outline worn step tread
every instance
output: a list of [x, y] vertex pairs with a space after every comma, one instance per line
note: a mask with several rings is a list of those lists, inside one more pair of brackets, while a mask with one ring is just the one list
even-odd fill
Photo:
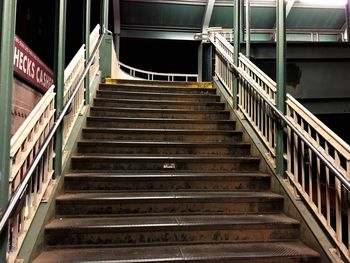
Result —
[[271, 227], [278, 228], [286, 225], [295, 226], [293, 227], [299, 226], [299, 222], [283, 214], [259, 214], [255, 215], [200, 215], [194, 216], [186, 215], [164, 216], [115, 217], [81, 218], [59, 218], [52, 221], [46, 226], [46, 230], [50, 231], [55, 230], [64, 230], [65, 232], [100, 231], [107, 232], [115, 230], [119, 230], [128, 229], [128, 231], [135, 230], [156, 228], [177, 229], [183, 229], [195, 227], [200, 228], [208, 228], [223, 229], [227, 228], [234, 229], [243, 229], [246, 227], [254, 227], [257, 229], [267, 227]]
[[[187, 91], [188, 90], [203, 90], [205, 91], [210, 90], [214, 90], [215, 92], [215, 88], [211, 87], [208, 87], [204, 85], [200, 86], [198, 86], [198, 84], [202, 84], [201, 83], [195, 82], [190, 83], [188, 82], [171, 82], [163, 81], [158, 83], [153, 81], [145, 83], [146, 82], [139, 83], [135, 83], [135, 81], [132, 82], [134, 83], [128, 83], [106, 84], [100, 84], [99, 88], [101, 89], [108, 88], [112, 88], [118, 90], [118, 88], [125, 88], [136, 89], [144, 88], [157, 89], [161, 90], [169, 88], [174, 90], [179, 89]], [[197, 85], [197, 86], [196, 87], [190, 86], [193, 84]], [[153, 84], [156, 83], [156, 85]]]
[[100, 248], [70, 249], [54, 249], [43, 252], [39, 257], [35, 259], [34, 263], [44, 263], [59, 262], [63, 263], [74, 262], [103, 262], [107, 261], [117, 263], [154, 262], [219, 262], [223, 261], [232, 262], [267, 262], [266, 260], [271, 259], [271, 262], [292, 262], [292, 259], [297, 260], [293, 262], [301, 262], [297, 259], [303, 260], [303, 262], [319, 262], [319, 254], [313, 250], [307, 247], [301, 241], [289, 241], [287, 242], [261, 242], [222, 244], [183, 245], [179, 246], [151, 246], [139, 247], [117, 248]]
[[99, 180], [102, 179], [109, 180], [107, 179], [113, 180], [117, 179], [126, 180], [134, 179], [155, 180], [162, 179], [166, 180], [173, 179], [188, 179], [199, 180], [205, 178], [205, 179], [209, 178], [215, 180], [218, 178], [236, 179], [249, 177], [256, 178], [270, 178], [270, 174], [260, 173], [241, 172], [237, 173], [232, 172], [230, 173], [187, 173], [181, 172], [183, 173], [176, 172], [162, 173], [160, 172], [146, 173], [143, 171], [131, 173], [126, 173], [125, 171], [120, 173], [116, 173], [110, 172], [102, 171], [98, 173], [69, 173], [65, 174], [65, 178], [71, 180], [83, 178], [90, 179], [95, 179]]
[[115, 161], [164, 161], [168, 162], [172, 161], [183, 162], [199, 162], [208, 161], [219, 162], [238, 161], [242, 162], [257, 161], [261, 160], [257, 157], [245, 156], [223, 156], [201, 155], [190, 155], [192, 154], [184, 155], [179, 155], [165, 156], [161, 154], [157, 155], [153, 154], [133, 155], [134, 154], [129, 155], [123, 154], [120, 155], [116, 154], [99, 154], [97, 155], [93, 153], [91, 154], [85, 154], [73, 155], [71, 159], [78, 160], [82, 160], [89, 161], [87, 160]]
[[126, 95], [133, 95], [137, 96], [140, 95], [156, 97], [157, 96], [165, 96], [189, 98], [202, 98], [206, 97], [211, 98], [217, 98], [221, 97], [215, 94], [190, 94], [171, 92], [165, 92], [137, 91], [125, 91], [111, 90], [107, 90], [99, 89], [98, 91], [97, 89], [97, 94], [107, 94]]
[[78, 145], [92, 146], [96, 145], [101, 146], [114, 146], [112, 147], [119, 146], [133, 146], [138, 147], [136, 146], [159, 147], [189, 147], [193, 146], [200, 147], [225, 147], [246, 146], [250, 146], [250, 143], [238, 142], [184, 142], [162, 141], [146, 141], [112, 140], [101, 140], [85, 139], [78, 142]]
[[88, 120], [101, 121], [123, 122], [123, 121], [140, 123], [141, 122], [153, 122], [174, 123], [179, 123], [206, 124], [235, 124], [235, 121], [231, 120], [210, 120], [190, 119], [179, 119], [159, 118], [147, 118], [127, 117], [110, 117], [94, 116], [91, 116], [87, 117]]
[[184, 134], [197, 134], [210, 135], [215, 134], [213, 135], [220, 134], [226, 135], [237, 134], [242, 134], [242, 132], [241, 131], [229, 130], [209, 130], [187, 129], [157, 129], [151, 128], [153, 129], [135, 128], [115, 128], [101, 127], [103, 128], [97, 127], [85, 127], [87, 128], [83, 128], [83, 131], [101, 132], [102, 133], [115, 132], [115, 133], [119, 132], [130, 133], [134, 132], [135, 133], [163, 133]]
[[224, 103], [220, 102], [205, 102], [189, 101], [185, 101], [165, 100], [152, 100], [136, 99], [132, 99], [112, 98], [103, 98], [99, 97], [94, 99], [96, 101], [121, 102], [134, 103], [145, 104], [143, 103], [152, 104], [176, 104], [183, 105], [185, 104], [197, 106], [221, 105], [225, 105]]
[[140, 111], [150, 113], [156, 113], [160, 112], [167, 113], [174, 113], [193, 114], [219, 114], [217, 113], [224, 114], [229, 114], [229, 111], [225, 110], [196, 110], [176, 109], [169, 109], [149, 108], [134, 108], [122, 107], [102, 106], [93, 106], [90, 108], [94, 110], [107, 111], [117, 111], [132, 112], [136, 112]]
[[107, 201], [111, 202], [128, 201], [142, 201], [140, 200], [148, 201], [152, 200], [157, 201], [167, 201], [172, 200], [172, 202], [181, 202], [185, 200], [194, 200], [201, 201], [214, 200], [236, 201], [263, 202], [267, 200], [280, 200], [284, 198], [276, 193], [268, 192], [232, 191], [210, 191], [212, 192], [204, 191], [171, 191], [165, 192], [161, 191], [143, 192], [138, 191], [136, 192], [128, 191], [130, 192], [97, 193], [68, 193], [60, 195], [55, 199], [59, 202], [78, 202], [76, 203], [85, 202], [103, 202]]

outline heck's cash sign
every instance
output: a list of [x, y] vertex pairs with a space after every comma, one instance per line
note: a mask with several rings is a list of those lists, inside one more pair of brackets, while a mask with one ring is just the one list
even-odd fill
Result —
[[15, 36], [14, 59], [13, 63], [14, 65], [14, 70], [16, 75], [25, 80], [44, 93], [49, 89], [53, 82], [53, 73], [51, 69], [28, 47], [19, 37]]

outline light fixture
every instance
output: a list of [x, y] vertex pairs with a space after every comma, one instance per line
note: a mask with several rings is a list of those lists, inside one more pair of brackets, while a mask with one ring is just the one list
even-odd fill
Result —
[[299, 0], [300, 4], [301, 3], [312, 5], [316, 5], [333, 6], [345, 6], [347, 2], [347, 0]]

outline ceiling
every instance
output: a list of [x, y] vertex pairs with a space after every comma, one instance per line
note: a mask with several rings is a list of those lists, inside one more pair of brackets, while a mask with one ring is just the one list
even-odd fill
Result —
[[[194, 34], [202, 32], [209, 26], [212, 27], [233, 28], [234, 0], [119, 0], [114, 0], [114, 4], [115, 30], [123, 37], [162, 39], [194, 40]], [[290, 35], [305, 35], [299, 39], [296, 37], [292, 40], [297, 40], [308, 41], [306, 36], [309, 32], [321, 32], [325, 35], [345, 29], [346, 21], [345, 6], [332, 7], [330, 6], [312, 5], [298, 2], [298, 0], [288, 0], [287, 7], [287, 28]], [[253, 40], [255, 35], [255, 40], [271, 40], [271, 33], [275, 27], [276, 17], [275, 12], [276, 0], [251, 0], [251, 25]], [[337, 40], [329, 38], [328, 40]]]

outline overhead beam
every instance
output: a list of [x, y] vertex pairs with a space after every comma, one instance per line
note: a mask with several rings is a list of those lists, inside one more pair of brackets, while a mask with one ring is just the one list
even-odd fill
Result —
[[151, 39], [155, 39], [176, 40], [188, 40], [195, 41], [194, 35], [195, 37], [196, 32], [176, 32], [164, 31], [144, 30], [133, 30], [121, 29], [121, 37], [132, 38]]
[[210, 22], [212, 15], [215, 3], [215, 0], [208, 0], [207, 3], [206, 7], [205, 12], [202, 23], [202, 33], [206, 33], [207, 29], [209, 28]]
[[206, 5], [207, 1], [208, 0], [123, 0], [123, 2], [133, 2], [146, 3], [163, 4], [167, 4], [184, 5], [198, 5], [202, 6]]
[[286, 6], [286, 18], [287, 18], [295, 2], [295, 0], [288, 0]]

